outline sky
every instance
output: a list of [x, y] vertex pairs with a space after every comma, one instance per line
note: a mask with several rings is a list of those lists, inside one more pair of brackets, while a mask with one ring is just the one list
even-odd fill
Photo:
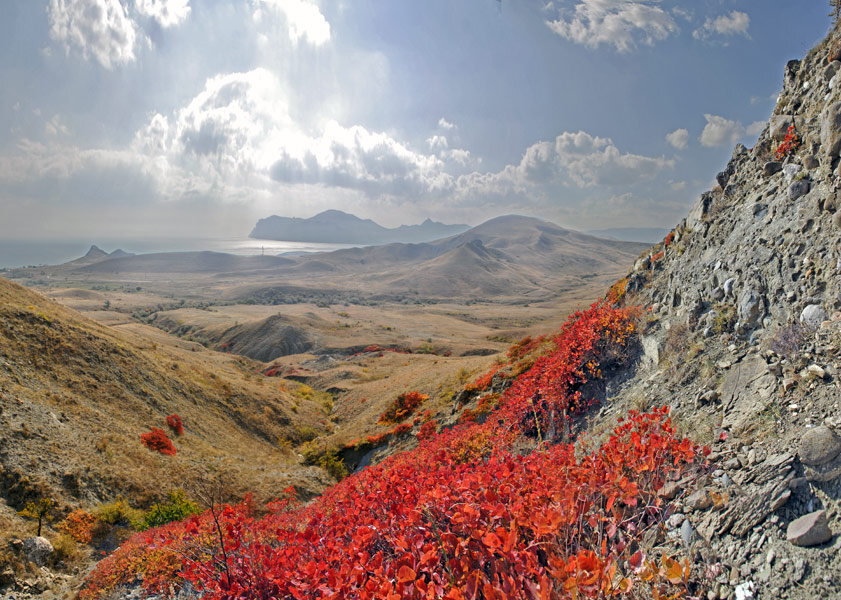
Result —
[[122, 0], [2, 0], [0, 14], [0, 239], [46, 239], [95, 237], [246, 236], [257, 219], [273, 214], [304, 217], [335, 208], [390, 226], [433, 220], [474, 225], [501, 214], [526, 214], [579, 230], [615, 227], [670, 227], [679, 222], [729, 159], [736, 142], [752, 146], [774, 108], [786, 60], [801, 57], [829, 31], [828, 3], [821, 0]]

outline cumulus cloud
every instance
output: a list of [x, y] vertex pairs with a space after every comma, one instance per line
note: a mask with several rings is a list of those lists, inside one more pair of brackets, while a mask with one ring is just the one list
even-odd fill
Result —
[[722, 146], [735, 143], [745, 135], [745, 128], [740, 122], [727, 119], [723, 117], [709, 114], [705, 114], [706, 124], [699, 139], [702, 145], [708, 147]]
[[667, 142], [676, 149], [684, 149], [688, 146], [689, 134], [688, 129], [680, 128], [666, 135]]
[[702, 145], [708, 147], [714, 147], [734, 144], [747, 136], [757, 136], [764, 128], [766, 123], [763, 121], [757, 121], [745, 127], [741, 122], [727, 119], [723, 117], [709, 114], [705, 114], [706, 124], [699, 139]]
[[135, 0], [135, 5], [137, 12], [144, 16], [154, 19], [161, 27], [166, 28], [179, 25], [186, 20], [190, 13], [191, 9], [189, 5], [190, 0]]
[[707, 18], [704, 24], [693, 32], [693, 38], [700, 40], [707, 40], [714, 36], [729, 36], [742, 35], [749, 39], [748, 31], [750, 23], [750, 18], [748, 14], [735, 10], [728, 15], [721, 15], [714, 18]]
[[321, 12], [319, 6], [308, 0], [256, 0], [254, 15], [255, 21], [261, 21], [264, 16], [264, 9], [274, 14], [280, 14], [285, 17], [290, 41], [294, 44], [298, 44], [302, 39], [314, 46], [320, 46], [331, 40], [331, 29], [329, 23]]
[[438, 124], [439, 127], [446, 130], [452, 130], [455, 126], [454, 124], [448, 121], [444, 118], [443, 117], [439, 119]]
[[612, 45], [620, 52], [627, 52], [635, 48], [639, 42], [648, 46], [679, 31], [678, 26], [670, 15], [658, 6], [660, 0], [580, 0], [573, 10], [561, 11], [557, 19], [545, 21], [549, 28], [562, 38], [594, 48], [603, 44]]
[[543, 193], [558, 186], [573, 187], [581, 189], [593, 188], [597, 186], [622, 187], [650, 180], [657, 176], [662, 170], [673, 167], [675, 161], [660, 157], [651, 157], [620, 151], [610, 139], [594, 136], [586, 132], [563, 132], [552, 141], [540, 141], [527, 148], [518, 165], [509, 165], [497, 172], [489, 173], [475, 172], [457, 177], [455, 195], [459, 198], [495, 198], [504, 200], [519, 196], [527, 195], [533, 198], [535, 193]]
[[446, 136], [442, 135], [434, 135], [427, 139], [427, 143], [431, 150], [436, 151], [442, 151], [447, 149], [449, 145]]
[[[428, 193], [449, 187], [452, 178], [443, 171], [444, 163], [440, 158], [411, 150], [406, 145], [383, 133], [371, 131], [360, 125], [344, 126], [333, 120], [325, 121], [315, 133], [303, 128], [291, 118], [283, 86], [271, 72], [259, 68], [248, 72], [225, 74], [208, 79], [203, 90], [185, 106], [174, 113], [171, 120], [163, 115], [155, 115], [136, 135], [134, 148], [147, 153], [161, 155], [168, 163], [192, 170], [198, 169], [210, 178], [225, 181], [248, 181], [256, 178], [289, 184], [317, 184], [357, 190], [371, 195]], [[446, 149], [445, 137], [433, 135], [434, 144], [441, 149]], [[451, 155], [454, 160], [463, 159], [464, 155]]]
[[48, 16], [50, 24], [50, 37], [63, 45], [67, 54], [72, 50], [78, 50], [86, 60], [92, 57], [104, 67], [110, 69], [117, 65], [130, 62], [135, 59], [134, 48], [137, 35], [135, 25], [119, 0], [51, 0], [48, 10]]

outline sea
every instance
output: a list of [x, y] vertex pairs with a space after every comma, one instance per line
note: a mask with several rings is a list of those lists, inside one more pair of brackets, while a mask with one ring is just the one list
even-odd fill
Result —
[[57, 265], [84, 256], [93, 244], [109, 254], [117, 249], [136, 254], [164, 252], [199, 251], [215, 251], [245, 256], [272, 255], [291, 255], [318, 252], [326, 252], [353, 247], [353, 245], [339, 244], [260, 240], [242, 237], [243, 238], [131, 238], [107, 239], [17, 240], [0, 240], [0, 268], [14, 268], [30, 266]]

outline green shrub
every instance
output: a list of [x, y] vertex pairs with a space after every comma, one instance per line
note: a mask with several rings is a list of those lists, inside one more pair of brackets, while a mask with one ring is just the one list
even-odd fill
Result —
[[103, 504], [94, 510], [94, 515], [101, 521], [110, 525], [131, 526], [135, 528], [143, 521], [144, 515], [143, 511], [131, 507], [127, 501], [121, 497], [111, 502]]
[[316, 465], [322, 468], [339, 481], [349, 475], [348, 471], [342, 459], [338, 457], [337, 449], [331, 448], [326, 448], [317, 442], [308, 442], [303, 447], [301, 452], [306, 464]]
[[168, 493], [168, 501], [164, 503], [154, 504], [143, 516], [140, 529], [143, 530], [163, 525], [170, 522], [182, 520], [192, 515], [200, 513], [199, 505], [187, 498], [182, 490], [173, 490]]

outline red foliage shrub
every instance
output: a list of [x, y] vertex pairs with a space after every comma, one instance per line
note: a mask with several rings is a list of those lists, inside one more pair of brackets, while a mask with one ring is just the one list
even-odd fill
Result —
[[415, 391], [399, 394], [387, 411], [382, 414], [379, 420], [380, 423], [396, 423], [413, 413], [415, 409], [428, 399], [428, 396]]
[[801, 137], [796, 133], [794, 125], [792, 123], [788, 128], [783, 142], [778, 147], [776, 151], [776, 159], [781, 160], [794, 154], [801, 145]]
[[664, 239], [664, 246], [667, 247], [674, 241], [675, 236], [675, 232], [671, 231]]
[[152, 427], [150, 432], [141, 434], [140, 438], [142, 443], [148, 448], [159, 452], [162, 454], [175, 456], [176, 452], [176, 449], [164, 431], [156, 427]]
[[403, 434], [408, 432], [412, 429], [412, 425], [408, 423], [403, 424], [399, 425], [392, 429], [389, 433], [395, 437]]
[[484, 391], [489, 387], [494, 377], [501, 367], [496, 365], [495, 367], [466, 386], [465, 389], [469, 391]]
[[652, 256], [651, 260], [652, 262], [656, 262], [660, 260], [664, 257], [664, 251], [659, 251]]
[[[222, 552], [213, 521], [208, 513], [137, 536], [97, 565], [79, 595], [82, 600], [100, 598], [121, 583], [140, 578], [146, 590], [162, 589], [166, 577], [177, 586], [179, 577], [191, 582], [208, 600], [236, 598], [353, 599], [539, 599], [628, 596], [651, 597], [689, 595], [689, 568], [664, 555], [661, 568], [638, 551], [640, 541], [667, 518], [672, 507], [657, 493], [667, 479], [687, 476], [701, 449], [676, 437], [664, 407], [647, 414], [632, 413], [600, 447], [577, 461], [574, 444], [542, 444], [561, 423], [590, 404], [581, 391], [583, 384], [601, 376], [602, 368], [622, 359], [622, 348], [633, 331], [626, 312], [595, 304], [590, 310], [573, 315], [553, 341], [552, 351], [541, 358], [501, 396], [493, 417], [481, 424], [467, 423], [429, 436], [415, 449], [392, 456], [347, 478], [304, 506], [289, 500], [269, 506], [270, 513], [258, 519], [242, 504], [217, 511], [226, 552]], [[524, 456], [517, 452], [528, 437], [537, 440], [540, 450]]]
[[166, 420], [167, 426], [172, 430], [175, 435], [179, 436], [183, 435], [184, 431], [183, 423], [179, 415], [175, 414], [166, 416]]
[[436, 420], [432, 420], [423, 424], [417, 434], [417, 438], [422, 441], [431, 438], [437, 432], [437, 428], [438, 424]]

